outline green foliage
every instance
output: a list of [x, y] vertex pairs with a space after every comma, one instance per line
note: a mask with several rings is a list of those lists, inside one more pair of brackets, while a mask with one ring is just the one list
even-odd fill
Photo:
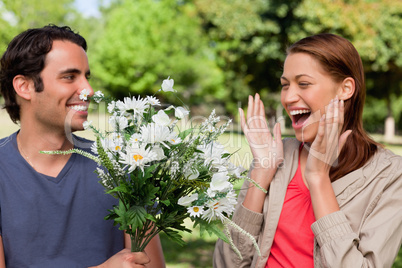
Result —
[[[199, 0], [195, 2], [203, 21], [204, 28], [209, 37], [218, 56], [217, 61], [225, 75], [225, 90], [219, 93], [216, 97], [225, 101], [225, 109], [232, 114], [237, 114], [237, 106], [238, 102], [246, 100], [248, 95], [257, 92], [266, 95], [267, 99], [274, 99], [267, 92], [277, 91], [279, 87], [279, 78], [281, 74], [281, 68], [284, 57], [284, 49], [287, 44], [286, 34], [283, 32], [289, 22], [289, 17], [287, 13], [293, 6], [294, 1], [232, 0], [215, 1], [211, 0]], [[270, 110], [269, 113], [274, 114], [274, 110]]]
[[179, 91], [189, 89], [183, 93], [185, 102], [198, 103], [202, 102], [202, 97], [207, 92], [216, 92], [221, 86], [222, 74], [215, 64], [213, 51], [208, 48], [206, 39], [199, 26], [199, 19], [191, 3], [178, 4], [177, 1], [169, 0], [163, 1], [140, 0], [136, 1], [118, 1], [111, 8], [104, 11], [105, 24], [95, 44], [92, 62], [95, 83], [104, 88], [118, 98], [129, 95], [146, 94], [152, 94], [158, 90], [161, 80], [170, 75], [175, 77], [175, 82], [181, 85], [175, 88]]
[[29, 28], [40, 27], [50, 24], [50, 23], [60, 25], [71, 25], [74, 19], [80, 15], [73, 9], [73, 4], [74, 0], [60, 0], [56, 1], [50, 0], [32, 0], [28, 1], [18, 0], [4, 0], [0, 2], [0, 50], [2, 54], [7, 45], [15, 35]]
[[200, 225], [200, 236], [202, 237], [206, 231], [210, 236], [216, 235], [215, 236], [218, 238], [222, 240], [227, 243], [229, 243], [229, 239], [227, 237], [221, 229], [222, 226], [218, 226], [217, 224], [209, 224], [204, 220], [200, 219], [196, 219], [194, 223], [193, 229], [197, 227], [197, 225]]
[[[49, 24], [70, 25], [87, 39], [89, 46], [88, 53], [93, 78], [91, 82], [94, 88], [107, 90], [119, 98], [127, 95], [148, 94], [158, 88], [157, 84], [169, 75], [174, 76], [180, 86], [176, 89], [183, 92], [183, 101], [191, 106], [196, 113], [205, 115], [212, 106], [219, 112], [231, 115], [237, 114], [237, 106], [246, 100], [248, 95], [259, 91], [266, 104], [268, 116], [275, 116], [275, 109], [270, 108], [278, 105], [279, 78], [281, 74], [286, 47], [293, 42], [305, 36], [322, 32], [337, 33], [351, 40], [361, 55], [366, 68], [368, 95], [386, 101], [387, 112], [392, 111], [398, 126], [402, 126], [402, 119], [398, 118], [402, 111], [390, 96], [400, 96], [402, 87], [400, 80], [402, 76], [402, 2], [391, 0], [224, 0], [155, 1], [149, 0], [111, 0], [109, 7], [102, 7], [102, 18], [83, 18], [73, 7], [74, 0], [29, 0], [2, 0], [0, 4], [0, 50], [4, 51], [11, 38], [25, 29]], [[371, 129], [382, 129], [378, 122], [386, 118], [382, 117], [371, 126], [373, 119], [364, 123]], [[167, 97], [167, 101], [177, 104], [177, 100]]]
[[[382, 103], [377, 103], [373, 106], [369, 105], [366, 109], [377, 118], [384, 121], [385, 117], [392, 114], [398, 117], [402, 110], [402, 108], [396, 109], [392, 107], [391, 95], [400, 95], [402, 91], [400, 79], [402, 76], [402, 45], [400, 41], [402, 38], [402, 2], [390, 0], [371, 0], [373, 1], [361, 0], [347, 1], [341, 0], [304, 0], [295, 11], [296, 16], [304, 22], [290, 34], [290, 38], [293, 42], [307, 35], [323, 32], [329, 32], [338, 34], [347, 38], [353, 43], [361, 56], [366, 69], [367, 85], [367, 94], [375, 97], [379, 99], [385, 100], [385, 115], [383, 110], [376, 114], [380, 110], [377, 106], [382, 106]], [[365, 117], [368, 130], [377, 130], [382, 129], [382, 124], [378, 120], [374, 123], [373, 118]], [[365, 12], [356, 12], [358, 9]]]
[[364, 109], [363, 111], [364, 129], [371, 133], [382, 132], [384, 131], [384, 125], [383, 123], [384, 119], [387, 115], [387, 109], [385, 100], [382, 100], [376, 99], [370, 96], [368, 96], [366, 100], [366, 104]]
[[402, 247], [399, 251], [394, 263], [392, 267], [393, 268], [402, 268]]

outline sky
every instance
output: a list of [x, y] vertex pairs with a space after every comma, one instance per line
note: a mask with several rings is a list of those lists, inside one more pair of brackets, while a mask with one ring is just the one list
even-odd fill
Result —
[[[100, 14], [99, 9], [98, 11], [99, 2], [102, 0], [75, 0], [75, 5], [82, 14], [89, 17], [90, 16], [99, 16]], [[104, 3], [106, 3], [110, 2], [110, 0], [103, 0]]]

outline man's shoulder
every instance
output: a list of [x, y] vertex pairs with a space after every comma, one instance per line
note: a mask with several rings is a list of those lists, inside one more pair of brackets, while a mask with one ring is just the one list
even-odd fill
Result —
[[4, 152], [9, 149], [12, 144], [13, 141], [16, 137], [16, 133], [11, 134], [11, 135], [0, 139], [0, 152]]

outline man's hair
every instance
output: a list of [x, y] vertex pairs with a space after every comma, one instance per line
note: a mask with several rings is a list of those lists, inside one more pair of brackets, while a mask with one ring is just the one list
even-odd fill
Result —
[[44, 68], [46, 56], [52, 48], [53, 41], [57, 40], [68, 41], [81, 46], [86, 52], [87, 48], [86, 40], [80, 35], [67, 26], [60, 27], [55, 25], [50, 25], [40, 28], [29, 29], [16, 36], [9, 44], [6, 51], [1, 58], [0, 77], [0, 85], [1, 93], [5, 101], [4, 107], [7, 111], [12, 121], [16, 124], [20, 119], [20, 107], [17, 103], [16, 98], [16, 93], [13, 86], [13, 80], [15, 76], [22, 75], [33, 80], [36, 92], [43, 92], [43, 83], [40, 74]]

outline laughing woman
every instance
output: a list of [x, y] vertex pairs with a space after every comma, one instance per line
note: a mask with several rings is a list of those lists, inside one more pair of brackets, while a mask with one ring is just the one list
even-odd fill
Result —
[[362, 115], [366, 92], [363, 67], [359, 54], [351, 43], [342, 37], [330, 34], [320, 34], [302, 39], [288, 48], [282, 78], [281, 102], [291, 119], [296, 139], [281, 139], [280, 126], [276, 124], [271, 135], [266, 124], [263, 104], [258, 94], [248, 100], [247, 119], [240, 108], [241, 125], [253, 155], [253, 161], [250, 178], [268, 191], [265, 193], [246, 181], [239, 195], [239, 203], [232, 220], [257, 239], [261, 253], [260, 257], [247, 239], [237, 232], [232, 233], [235, 244], [241, 252], [243, 259], [238, 257], [228, 244], [218, 241], [214, 253], [214, 267], [304, 267], [391, 267], [400, 247], [402, 239], [402, 158], [385, 149], [370, 138], [362, 128]]

